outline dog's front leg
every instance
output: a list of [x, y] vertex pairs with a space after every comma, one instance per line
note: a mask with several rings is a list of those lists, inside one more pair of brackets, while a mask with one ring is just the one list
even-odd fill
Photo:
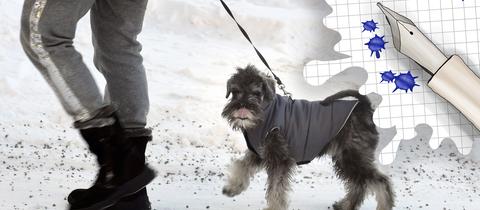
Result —
[[247, 189], [250, 183], [250, 180], [261, 167], [262, 161], [256, 154], [248, 150], [242, 159], [238, 159], [234, 161], [230, 168], [227, 182], [222, 191], [224, 195], [231, 197], [235, 196]]
[[281, 134], [278, 128], [276, 128], [269, 133], [266, 138], [264, 147], [262, 152], [266, 167], [268, 178], [266, 198], [268, 206], [265, 210], [286, 210], [288, 207], [288, 192], [291, 190], [290, 183], [296, 164], [295, 159], [290, 156], [288, 146], [285, 139]]

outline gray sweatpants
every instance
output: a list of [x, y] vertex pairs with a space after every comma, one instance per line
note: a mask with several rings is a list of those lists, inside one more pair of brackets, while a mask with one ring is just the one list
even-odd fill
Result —
[[[136, 128], [145, 127], [149, 106], [148, 91], [145, 70], [142, 63], [141, 45], [137, 40], [137, 36], [141, 31], [146, 8], [147, 0], [25, 0], [22, 16], [21, 29], [21, 42], [26, 53], [33, 63], [40, 71], [60, 100], [67, 113], [73, 117], [76, 122], [86, 122], [94, 118], [101, 109], [107, 105], [112, 104], [118, 108], [117, 114], [120, 121], [125, 128]], [[77, 22], [90, 10], [94, 50], [94, 63], [97, 68], [105, 77], [107, 84], [104, 100], [90, 72], [82, 60], [82, 57], [73, 46]]]

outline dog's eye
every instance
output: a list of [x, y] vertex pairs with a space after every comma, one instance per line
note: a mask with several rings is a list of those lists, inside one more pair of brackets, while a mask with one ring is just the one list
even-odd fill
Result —
[[258, 91], [254, 92], [253, 91], [253, 95], [258, 96], [256, 97], [260, 97], [262, 93]]
[[234, 96], [239, 94], [239, 91], [235, 90], [233, 91], [232, 92], [232, 93]]

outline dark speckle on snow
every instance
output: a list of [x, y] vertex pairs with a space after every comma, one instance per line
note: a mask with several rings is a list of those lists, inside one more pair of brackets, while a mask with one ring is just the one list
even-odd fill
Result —
[[[173, 112], [165, 112], [165, 122], [153, 123], [154, 137], [147, 150], [147, 158], [152, 166], [158, 170], [158, 178], [148, 186], [149, 196], [154, 209], [163, 210], [167, 205], [175, 209], [262, 209], [265, 205], [264, 195], [266, 179], [265, 173], [261, 172], [255, 176], [248, 190], [238, 197], [229, 198], [222, 195], [221, 189], [227, 176], [226, 169], [232, 159], [242, 156], [232, 145], [233, 132], [221, 137], [227, 141], [219, 141], [222, 145], [210, 145], [204, 142], [197, 142], [193, 139], [186, 142], [183, 136], [173, 131], [181, 129], [198, 131], [204, 133], [214, 125], [193, 120], [184, 120], [168, 115]], [[47, 138], [40, 138], [31, 134], [44, 132], [46, 128], [32, 126], [28, 136], [16, 135], [15, 128], [9, 127], [1, 132], [14, 134], [0, 142], [0, 157], [3, 157], [0, 173], [0, 193], [19, 198], [16, 203], [0, 204], [2, 209], [66, 209], [66, 195], [72, 190], [79, 187], [88, 187], [94, 179], [96, 167], [94, 160], [75, 131], [50, 128]], [[480, 165], [459, 154], [450, 141], [445, 141], [439, 149], [433, 150], [428, 147], [430, 136], [423, 134], [411, 140], [401, 142], [397, 158], [393, 164], [379, 167], [392, 178], [397, 196], [397, 209], [453, 209], [461, 203], [465, 206], [480, 206]], [[343, 188], [333, 172], [328, 157], [297, 168], [293, 188], [291, 209], [327, 209], [337, 199], [343, 195]], [[442, 202], [429, 199], [430, 192], [435, 192]], [[186, 127], [180, 127], [179, 124], [164, 123], [169, 120], [179, 121]], [[373, 208], [372, 202], [366, 202], [367, 209]], [[55, 137], [48, 140], [48, 136]]]

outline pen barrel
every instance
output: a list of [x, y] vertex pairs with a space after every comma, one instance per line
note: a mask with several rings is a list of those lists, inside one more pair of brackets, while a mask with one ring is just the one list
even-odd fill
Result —
[[472, 71], [463, 61], [459, 56], [453, 55], [438, 70], [433, 76], [428, 83], [428, 86], [436, 93], [441, 96], [452, 104], [469, 120], [480, 130], [480, 78], [475, 75]]

